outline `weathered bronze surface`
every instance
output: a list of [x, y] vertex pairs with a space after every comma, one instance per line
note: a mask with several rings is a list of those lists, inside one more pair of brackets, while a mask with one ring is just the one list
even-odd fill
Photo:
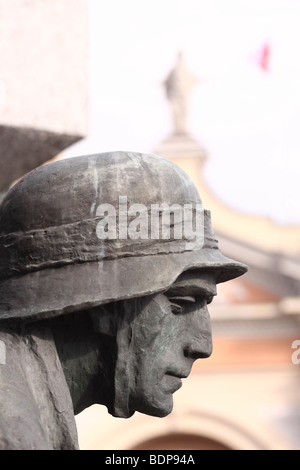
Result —
[[[158, 156], [124, 152], [115, 152], [67, 159], [38, 168], [19, 181], [7, 194], [0, 207], [0, 340], [6, 351], [5, 364], [0, 362], [0, 449], [78, 449], [74, 414], [95, 403], [104, 404], [112, 415], [127, 418], [136, 411], [162, 417], [170, 413], [173, 405], [172, 395], [181, 385], [181, 379], [187, 377], [195, 360], [208, 357], [212, 350], [211, 328], [207, 306], [216, 294], [216, 285], [243, 274], [247, 267], [222, 255], [213, 234], [209, 212], [203, 210], [200, 197], [190, 178], [174, 164]], [[187, 232], [188, 212], [192, 215], [193, 226]], [[158, 205], [161, 210], [158, 217], [153, 217]]]

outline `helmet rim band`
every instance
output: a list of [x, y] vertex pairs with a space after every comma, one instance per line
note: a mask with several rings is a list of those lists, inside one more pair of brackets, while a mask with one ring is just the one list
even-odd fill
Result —
[[188, 252], [124, 258], [102, 261], [89, 262], [64, 266], [59, 268], [50, 268], [14, 277], [0, 282], [0, 320], [16, 318], [27, 320], [33, 320], [42, 319], [89, 309], [111, 302], [153, 294], [167, 290], [183, 272], [194, 269], [211, 271], [214, 275], [216, 283], [224, 282], [242, 275], [247, 271], [247, 267], [243, 264], [226, 257], [217, 249], [208, 248]]

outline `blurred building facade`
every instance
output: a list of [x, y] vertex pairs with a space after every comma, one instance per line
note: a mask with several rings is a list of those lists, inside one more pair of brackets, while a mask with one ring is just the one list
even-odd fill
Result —
[[0, 75], [0, 193], [4, 192], [14, 180], [50, 159], [69, 146], [87, 135], [88, 123], [88, 0], [9, 0], [0, 0], [0, 51], [2, 64]]
[[[180, 120], [173, 134], [157, 145], [153, 151], [173, 161], [189, 174], [197, 186], [205, 207], [212, 211], [212, 222], [223, 254], [248, 264], [249, 272], [241, 278], [219, 286], [218, 295], [210, 307], [213, 331], [214, 351], [210, 359], [196, 361], [190, 376], [174, 396], [174, 411], [164, 419], [137, 414], [127, 420], [112, 418], [104, 407], [95, 405], [76, 417], [81, 449], [300, 449], [300, 366], [292, 362], [292, 343], [300, 338], [300, 226], [277, 226], [269, 220], [233, 211], [214, 196], [203, 177], [203, 168], [209, 156], [205, 150], [189, 133], [185, 122]], [[0, 49], [2, 60], [0, 78], [0, 193], [5, 191], [16, 178], [51, 159], [88, 134], [88, 0], [0, 0]], [[179, 112], [189, 88], [177, 97], [173, 112]], [[182, 83], [182, 75], [175, 79], [175, 90], [178, 83]], [[174, 85], [174, 74], [169, 87]]]
[[[178, 164], [191, 176], [198, 187], [204, 206], [212, 210], [212, 220], [221, 251], [226, 255], [246, 263], [250, 271], [241, 278], [218, 286], [218, 295], [209, 308], [212, 321], [214, 350], [211, 358], [195, 362], [192, 373], [174, 397], [174, 409], [170, 416], [162, 419], [144, 416], [137, 413], [127, 421], [110, 417], [104, 407], [92, 407], [77, 417], [81, 448], [114, 449], [224, 449], [243, 450], [300, 449], [300, 366], [292, 363], [292, 343], [300, 337], [300, 262], [299, 257], [300, 227], [274, 227], [269, 221], [236, 213], [225, 207], [210, 193], [201, 175], [205, 152], [200, 145], [195, 156], [196, 143], [192, 138], [175, 136], [155, 149], [157, 154], [163, 155]], [[193, 154], [189, 157], [189, 144], [193, 141]], [[170, 152], [165, 150], [170, 142]]]
[[[177, 164], [189, 174], [198, 188], [205, 208], [211, 210], [213, 227], [221, 250], [224, 254], [247, 264], [250, 272], [240, 278], [218, 286], [218, 296], [209, 307], [212, 321], [214, 350], [211, 358], [196, 361], [191, 374], [182, 387], [174, 396], [174, 408], [172, 413], [164, 419], [145, 416], [138, 413], [128, 420], [112, 418], [102, 406], [93, 406], [77, 416], [80, 444], [82, 449], [221, 449], [244, 450], [300, 449], [300, 366], [292, 362], [292, 343], [300, 337], [300, 226], [287, 227], [275, 225], [269, 220], [236, 212], [223, 204], [212, 194], [203, 177], [203, 168], [209, 156], [205, 150], [188, 132], [184, 123], [174, 120], [174, 132], [154, 149], [154, 153], [165, 157]], [[181, 69], [180, 76], [174, 81], [176, 90], [172, 92], [180, 109], [180, 100], [184, 99], [181, 87], [184, 80]]]

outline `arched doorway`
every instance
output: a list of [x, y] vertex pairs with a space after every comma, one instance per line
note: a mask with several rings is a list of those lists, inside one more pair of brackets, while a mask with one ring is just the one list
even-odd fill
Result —
[[220, 442], [213, 439], [198, 435], [190, 434], [174, 433], [164, 435], [153, 438], [143, 442], [134, 447], [132, 450], [232, 450], [227, 446]]

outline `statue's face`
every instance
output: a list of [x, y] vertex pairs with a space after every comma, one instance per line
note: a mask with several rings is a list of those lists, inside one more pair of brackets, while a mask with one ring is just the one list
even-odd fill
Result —
[[211, 325], [207, 305], [216, 293], [216, 283], [210, 274], [202, 275], [190, 272], [187, 279], [186, 275], [181, 278], [166, 292], [138, 299], [138, 307], [139, 311], [132, 324], [132, 337], [130, 345], [130, 358], [129, 363], [130, 377], [129, 408], [132, 412], [136, 411], [160, 417], [165, 416], [171, 412], [173, 405], [173, 399], [172, 394], [182, 386], [182, 379], [188, 376], [191, 370], [193, 362], [198, 358], [206, 358], [210, 356], [212, 351]]

